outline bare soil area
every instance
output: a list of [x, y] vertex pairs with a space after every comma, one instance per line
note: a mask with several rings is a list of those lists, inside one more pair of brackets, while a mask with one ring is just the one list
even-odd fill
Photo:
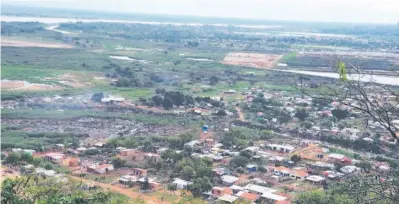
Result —
[[25, 40], [7, 39], [2, 39], [1, 42], [1, 46], [18, 47], [37, 47], [54, 48], [58, 48], [69, 49], [74, 47], [72, 45], [57, 43], [53, 43], [37, 42]]
[[247, 53], [235, 52], [233, 53], [228, 53], [222, 61], [223, 64], [241, 66], [245, 66], [263, 69], [265, 68], [269, 68], [273, 67], [282, 56], [282, 55], [269, 54], [251, 53]]
[[13, 80], [1, 80], [1, 88], [7, 90], [15, 90], [34, 91], [41, 91], [58, 90], [62, 89], [62, 87], [53, 85], [39, 84], [30, 83], [25, 81]]

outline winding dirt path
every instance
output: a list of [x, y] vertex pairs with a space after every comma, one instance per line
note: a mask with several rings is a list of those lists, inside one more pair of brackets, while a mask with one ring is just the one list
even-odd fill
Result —
[[[161, 203], [161, 200], [156, 197], [151, 196], [133, 191], [134, 190], [130, 188], [123, 188], [119, 186], [115, 186], [110, 184], [107, 184], [82, 178], [74, 176], [68, 176], [71, 177], [73, 179], [87, 183], [93, 184], [100, 187], [111, 191], [117, 193], [124, 195], [130, 198], [135, 199], [139, 198], [139, 197], [144, 200], [149, 204], [157, 204]], [[164, 201], [163, 200], [162, 204], [167, 204], [170, 202]]]

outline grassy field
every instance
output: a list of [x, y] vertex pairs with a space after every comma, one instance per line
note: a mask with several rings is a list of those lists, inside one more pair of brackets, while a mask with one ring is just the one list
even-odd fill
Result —
[[23, 109], [13, 110], [3, 109], [1, 115], [2, 118], [11, 118], [36, 119], [58, 119], [56, 120], [71, 119], [85, 117], [101, 118], [106, 119], [120, 119], [133, 120], [141, 122], [147, 124], [170, 125], [178, 125], [182, 123], [190, 123], [190, 121], [187, 121], [182, 118], [178, 118], [171, 116], [161, 116], [141, 114], [122, 114], [110, 112], [105, 112], [86, 110], [72, 110], [62, 111], [42, 109]]

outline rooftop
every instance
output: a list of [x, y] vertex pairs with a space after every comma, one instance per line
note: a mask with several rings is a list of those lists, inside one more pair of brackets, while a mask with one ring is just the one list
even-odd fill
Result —
[[252, 184], [247, 184], [244, 188], [248, 190], [260, 193], [270, 193], [277, 192], [277, 190], [270, 188], [258, 185]]

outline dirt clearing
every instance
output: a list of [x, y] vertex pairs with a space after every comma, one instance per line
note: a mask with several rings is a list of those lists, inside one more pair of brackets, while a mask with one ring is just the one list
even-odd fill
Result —
[[59, 90], [63, 88], [58, 86], [53, 85], [39, 84], [30, 83], [26, 81], [10, 80], [1, 80], [1, 88], [7, 90], [15, 90], [34, 91], [40, 91]]
[[35, 47], [54, 48], [58, 48], [69, 49], [74, 47], [72, 45], [57, 43], [41, 42], [37, 42], [25, 40], [8, 39], [4, 39], [4, 37], [1, 41], [1, 46], [18, 47]]
[[265, 68], [269, 68], [273, 67], [282, 56], [282, 55], [269, 54], [249, 53], [242, 53], [236, 52], [234, 53], [228, 53], [222, 61], [223, 64], [241, 66], [245, 66], [263, 69]]

